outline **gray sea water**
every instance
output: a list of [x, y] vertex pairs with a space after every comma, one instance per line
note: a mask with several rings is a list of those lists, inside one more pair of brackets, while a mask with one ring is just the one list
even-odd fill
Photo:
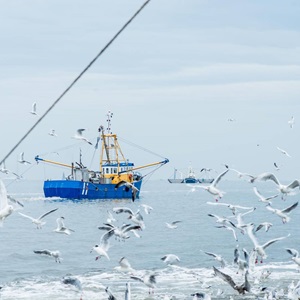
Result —
[[[205, 292], [214, 299], [253, 299], [263, 299], [264, 293], [255, 295], [251, 293], [241, 296], [228, 284], [213, 274], [213, 266], [220, 268], [220, 263], [202, 251], [212, 252], [223, 256], [227, 264], [221, 271], [232, 276], [236, 284], [242, 284], [244, 276], [233, 262], [234, 247], [245, 248], [250, 252], [254, 245], [247, 235], [237, 231], [238, 241], [234, 240], [232, 233], [228, 230], [216, 227], [215, 218], [209, 217], [208, 213], [234, 217], [226, 206], [208, 205], [208, 201], [215, 201], [211, 195], [202, 189], [192, 190], [191, 186], [183, 184], [170, 184], [166, 180], [148, 181], [143, 185], [140, 198], [134, 202], [127, 200], [119, 200], [83, 202], [48, 200], [43, 197], [42, 182], [21, 180], [13, 183], [5, 181], [9, 194], [23, 203], [24, 207], [17, 207], [0, 228], [0, 287], [0, 299], [109, 299], [105, 290], [108, 286], [117, 299], [124, 299], [126, 281], [131, 283], [131, 299], [194, 299], [191, 295], [196, 292]], [[266, 209], [264, 203], [259, 202], [253, 191], [253, 185], [245, 181], [224, 179], [218, 187], [226, 193], [220, 202], [257, 207], [255, 211], [244, 216], [244, 221], [258, 223], [267, 221], [274, 225], [268, 232], [261, 230], [256, 233], [257, 238], [262, 244], [271, 239], [291, 234], [288, 238], [270, 245], [266, 250], [268, 257], [262, 262], [257, 264], [251, 269], [249, 278], [253, 291], [259, 291], [262, 286], [282, 291], [282, 299], [289, 299], [287, 295], [287, 287], [293, 280], [296, 284], [300, 278], [299, 269], [284, 248], [294, 248], [300, 251], [299, 220], [299, 206], [290, 213], [291, 221], [283, 225], [280, 218]], [[138, 238], [133, 235], [125, 241], [117, 241], [113, 236], [110, 240], [109, 260], [103, 257], [95, 261], [96, 253], [90, 251], [94, 245], [99, 243], [102, 233], [97, 227], [107, 222], [107, 212], [118, 206], [125, 206], [135, 211], [140, 209], [146, 226]], [[142, 283], [129, 278], [133, 274], [139, 276], [153, 271], [157, 276], [157, 283], [153, 293], [149, 295], [149, 289]], [[59, 209], [45, 218], [46, 223], [42, 229], [37, 229], [31, 221], [21, 216], [18, 211], [36, 218], [50, 209]], [[75, 230], [70, 236], [55, 233], [56, 219], [62, 215], [65, 219], [65, 225]], [[279, 198], [273, 199], [273, 206], [281, 209], [298, 201], [299, 195], [288, 195], [286, 202]], [[114, 269], [122, 257], [126, 257], [134, 270], [132, 274], [122, 273]], [[35, 254], [33, 250], [60, 250], [62, 259], [61, 263], [56, 263], [54, 258]], [[265, 196], [273, 195], [276, 191], [276, 186], [271, 182], [261, 182], [256, 185]], [[82, 291], [78, 291], [75, 287], [62, 283], [62, 277], [69, 275], [81, 281]], [[181, 260], [176, 265], [168, 266], [160, 258], [169, 253], [177, 255]], [[129, 222], [126, 214], [115, 214], [116, 225]], [[176, 229], [168, 229], [165, 223], [181, 220]], [[145, 213], [140, 204], [150, 205], [153, 209], [149, 215]], [[262, 278], [266, 271], [270, 271], [269, 277]]]

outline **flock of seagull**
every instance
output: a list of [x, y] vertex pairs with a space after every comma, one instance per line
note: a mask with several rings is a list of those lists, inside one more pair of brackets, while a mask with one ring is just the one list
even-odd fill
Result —
[[[290, 234], [271, 239], [262, 244], [257, 237], [258, 231], [266, 233], [272, 230], [273, 224], [267, 221], [256, 224], [252, 222], [245, 223], [244, 219], [245, 215], [251, 216], [259, 208], [222, 202], [225, 192], [219, 189], [219, 184], [228, 172], [235, 172], [241, 180], [246, 177], [253, 190], [253, 195], [257, 196], [257, 201], [265, 205], [266, 217], [268, 212], [279, 217], [283, 226], [292, 221], [291, 214], [298, 206], [298, 201], [288, 205], [283, 209], [276, 208], [276, 197], [286, 203], [290, 195], [294, 194], [300, 187], [300, 181], [296, 179], [287, 184], [282, 184], [274, 173], [266, 172], [254, 176], [250, 174], [244, 173], [225, 165], [226, 170], [219, 174], [211, 184], [192, 185], [193, 192], [198, 189], [206, 191], [212, 196], [214, 201], [207, 202], [208, 207], [214, 207], [214, 213], [207, 214], [216, 224], [217, 230], [228, 230], [232, 235], [234, 242], [238, 242], [240, 233], [249, 238], [250, 250], [245, 248], [241, 249], [242, 255], [238, 246], [233, 249], [233, 264], [228, 264], [221, 254], [202, 250], [203, 253], [217, 262], [218, 266], [212, 266], [211, 272], [216, 278], [219, 286], [223, 280], [235, 291], [237, 296], [252, 295], [257, 299], [271, 300], [278, 299], [300, 300], [300, 280], [296, 285], [292, 282], [286, 290], [272, 288], [264, 286], [264, 280], [270, 276], [271, 272], [267, 271], [258, 271], [256, 267], [259, 262], [263, 263], [268, 257], [268, 250], [270, 246], [289, 238]], [[107, 212], [107, 221], [97, 228], [102, 232], [99, 243], [92, 246], [90, 252], [95, 254], [95, 260], [104, 259], [110, 260], [111, 241], [124, 242], [133, 238], [140, 238], [146, 228], [142, 211], [148, 215], [152, 213], [153, 207], [141, 203], [137, 212], [125, 206], [118, 206]], [[113, 269], [129, 276], [125, 284], [124, 299], [131, 300], [131, 282], [135, 281], [144, 285], [149, 295], [153, 295], [157, 286], [157, 273], [148, 271], [141, 275], [133, 268], [126, 257], [122, 257], [119, 261], [119, 265]], [[4, 184], [0, 179], [0, 225], [16, 210], [15, 205], [24, 206], [23, 204], [8, 195]], [[56, 212], [59, 208], [54, 208], [35, 218], [24, 213], [18, 212], [21, 217], [30, 220], [40, 231], [46, 222], [46, 217]], [[263, 195], [254, 184], [259, 181], [270, 181], [274, 183], [277, 189], [277, 193], [270, 196]], [[56, 219], [57, 227], [52, 231], [59, 234], [71, 235], [75, 231], [65, 225], [65, 219], [63, 216]], [[52, 258], [57, 263], [61, 263], [62, 259], [59, 250], [37, 249], [33, 253]], [[62, 283], [76, 287], [81, 293], [80, 300], [84, 297], [83, 286], [77, 277], [67, 276], [62, 279]], [[189, 295], [194, 300], [200, 299], [209, 300], [217, 296], [208, 290], [202, 291], [197, 291]], [[182, 261], [176, 254], [170, 253], [161, 257], [162, 262], [173, 267]], [[291, 257], [291, 261], [300, 267], [300, 258], [298, 249], [284, 248]], [[83, 136], [84, 129], [78, 129], [73, 138], [93, 144]], [[165, 222], [165, 226], [171, 230], [176, 229], [183, 220], [178, 220], [171, 222]], [[217, 207], [222, 207], [230, 210], [230, 216], [226, 217], [216, 214]], [[107, 286], [105, 291], [109, 300], [117, 300], [111, 287]], [[19, 163], [26, 165], [31, 163], [24, 158], [24, 151], [19, 156]], [[127, 216], [126, 221], [121, 226], [115, 225], [119, 221], [116, 216]], [[37, 115], [36, 103], [33, 103], [31, 114]], [[126, 182], [121, 182], [120, 185], [125, 185], [134, 191], [134, 186]], [[10, 173], [2, 164], [0, 171], [6, 174]], [[288, 157], [292, 157], [284, 150], [277, 147], [280, 152]], [[291, 129], [294, 124], [294, 117], [289, 122]], [[50, 130], [49, 135], [56, 136], [55, 130]], [[165, 295], [164, 300], [177, 299]], [[230, 296], [230, 300], [234, 300], [234, 296]]]
[[[190, 185], [192, 190], [203, 189], [213, 196], [214, 202], [207, 202], [207, 205], [224, 207], [228, 208], [233, 214], [227, 217], [221, 216], [214, 213], [208, 213], [208, 216], [214, 218], [217, 228], [229, 230], [232, 234], [235, 241], [237, 242], [239, 233], [248, 236], [252, 248], [249, 252], [243, 247], [243, 252], [244, 260], [240, 256], [238, 246], [234, 249], [234, 263], [237, 267], [237, 274], [243, 273], [244, 278], [240, 286], [234, 281], [233, 276], [228, 274], [223, 271], [227, 265], [222, 255], [213, 252], [203, 251], [206, 255], [213, 257], [220, 265], [219, 269], [213, 265], [213, 274], [227, 283], [241, 295], [253, 295], [258, 299], [274, 300], [275, 299], [289, 299], [296, 300], [300, 299], [300, 280], [297, 285], [291, 284], [286, 291], [273, 288], [263, 287], [263, 280], [271, 274], [257, 274], [256, 266], [260, 260], [261, 264], [268, 256], [267, 251], [270, 246], [280, 241], [288, 238], [290, 234], [272, 239], [264, 243], [260, 243], [257, 237], [257, 232], [263, 229], [267, 232], [272, 229], [273, 224], [267, 221], [256, 224], [252, 222], [245, 223], [243, 219], [246, 214], [251, 214], [256, 211], [257, 207], [250, 207], [221, 202], [225, 193], [217, 187], [223, 177], [230, 171], [237, 173], [239, 178], [247, 178], [249, 183], [253, 184], [259, 181], [271, 181], [277, 186], [277, 194], [266, 197], [253, 185], [253, 191], [259, 202], [265, 203], [265, 209], [280, 218], [283, 225], [291, 221], [290, 213], [298, 207], [298, 201], [293, 203], [282, 209], [274, 208], [272, 201], [276, 198], [280, 196], [283, 204], [287, 200], [288, 196], [296, 194], [300, 187], [300, 182], [297, 178], [288, 184], [282, 184], [274, 173], [266, 172], [255, 176], [232, 169], [226, 164], [226, 170], [218, 175], [214, 181], [209, 185], [205, 186], [201, 185]], [[288, 248], [284, 248], [291, 256], [291, 260], [298, 266], [300, 272], [300, 260], [299, 253], [296, 249]], [[203, 292], [194, 293], [194, 299], [205, 299], [210, 300], [213, 295]], [[227, 267], [228, 273], [233, 272]], [[285, 155], [289, 156], [285, 151]]]
[[[271, 274], [262, 272], [257, 275], [256, 265], [268, 258], [267, 250], [270, 246], [289, 237], [289, 235], [277, 237], [261, 244], [256, 235], [258, 231], [267, 232], [272, 229], [272, 223], [266, 221], [259, 224], [253, 222], [245, 223], [244, 216], [253, 214], [257, 208], [221, 202], [225, 193], [219, 190], [218, 185], [224, 176], [229, 172], [237, 172], [227, 166], [226, 170], [217, 176], [215, 180], [209, 185], [194, 185], [193, 188], [203, 189], [213, 196], [214, 201], [206, 203], [216, 211], [218, 207], [225, 207], [231, 215], [226, 217], [213, 213], [208, 213], [208, 217], [214, 218], [217, 230], [227, 230], [231, 232], [235, 242], [237, 242], [239, 234], [247, 235], [252, 246], [250, 251], [242, 249], [243, 255], [242, 259], [238, 245], [234, 250], [234, 257], [233, 264], [236, 274], [232, 272], [232, 265], [228, 265], [222, 255], [202, 250], [204, 254], [213, 258], [220, 266], [212, 266], [212, 274], [227, 283], [240, 295], [254, 295], [259, 299], [279, 299], [285, 295], [283, 291], [261, 286], [263, 280]], [[96, 253], [95, 261], [102, 258], [110, 260], [109, 252], [112, 238], [119, 242], [124, 242], [131, 238], [140, 238], [146, 227], [142, 213], [149, 214], [154, 210], [151, 206], [141, 203], [136, 212], [125, 206], [115, 206], [111, 211], [107, 211], [107, 219], [98, 229], [103, 232], [99, 242], [92, 247], [90, 252]], [[253, 186], [253, 193], [257, 198], [258, 202], [265, 204], [266, 212], [269, 211], [281, 218], [283, 226], [292, 220], [290, 214], [298, 205], [298, 201], [281, 210], [273, 207], [274, 199], [280, 196], [283, 204], [296, 188], [300, 189], [300, 182], [295, 180], [286, 185], [282, 184], [273, 173], [263, 173], [256, 176], [250, 176], [249, 185], [259, 181], [271, 181], [276, 185], [278, 193], [269, 197], [263, 196], [257, 187]], [[139, 282], [148, 288], [149, 295], [153, 295], [157, 284], [157, 274], [153, 272], [147, 272], [141, 276], [136, 274], [126, 257], [122, 257], [119, 262], [119, 266], [115, 267], [117, 271], [128, 274], [124, 295], [125, 300], [131, 300], [131, 289], [130, 280]], [[2, 223], [16, 210], [13, 205], [24, 205], [8, 195], [4, 184], [0, 179], [0, 222]], [[37, 217], [33, 217], [18, 211], [20, 216], [30, 220], [38, 229], [42, 229], [46, 217], [56, 212], [59, 208], [55, 208]], [[61, 263], [62, 259], [58, 250], [36, 249], [35, 254], [54, 258], [55, 263]], [[70, 235], [75, 231], [66, 226], [64, 217], [56, 218], [57, 226], [53, 231], [62, 234]], [[68, 277], [62, 279], [62, 283], [75, 286], [81, 293], [81, 300], [84, 295], [80, 281], [75, 277]], [[180, 259], [177, 255], [169, 253], [160, 258], [164, 263], [171, 266], [178, 264]], [[300, 299], [300, 282], [296, 285], [288, 288], [287, 299]], [[189, 295], [194, 299], [212, 299], [213, 295], [206, 291], [198, 291]], [[291, 248], [286, 248], [287, 253], [291, 254], [291, 260], [300, 267], [300, 259], [298, 250]], [[171, 230], [176, 229], [182, 221], [178, 220], [169, 223], [165, 222], [165, 226]], [[126, 216], [127, 222], [120, 226], [115, 225], [118, 215]], [[117, 299], [110, 287], [105, 290], [109, 300]], [[236, 284], [237, 276], [244, 276], [241, 284]], [[177, 299], [165, 296], [165, 299]], [[230, 299], [234, 299], [232, 295]]]

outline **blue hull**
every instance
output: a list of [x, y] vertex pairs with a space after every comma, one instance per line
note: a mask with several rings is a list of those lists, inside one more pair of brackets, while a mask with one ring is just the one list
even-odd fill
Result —
[[[49, 180], [44, 182], [44, 191], [45, 197], [57, 197], [65, 199], [75, 199], [77, 200], [84, 199], [132, 199], [132, 190], [122, 186], [115, 190], [115, 184], [103, 184], [87, 182], [70, 180]], [[134, 182], [134, 186], [139, 190], [136, 194], [136, 198], [139, 198], [139, 192], [142, 184], [142, 180]]]

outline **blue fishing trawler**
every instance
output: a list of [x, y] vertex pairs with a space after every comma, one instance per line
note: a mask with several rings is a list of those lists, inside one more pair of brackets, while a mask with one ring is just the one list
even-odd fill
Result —
[[132, 199], [133, 201], [139, 197], [143, 179], [146, 176], [136, 170], [155, 166], [159, 167], [169, 162], [169, 159], [136, 167], [133, 162], [131, 162], [124, 157], [119, 144], [117, 136], [110, 131], [112, 113], [108, 112], [107, 117], [108, 125], [106, 131], [102, 125], [98, 128], [99, 135], [97, 139], [102, 141], [100, 160], [100, 167], [98, 171], [91, 170], [84, 166], [81, 161], [81, 153], [79, 163], [77, 162], [70, 165], [41, 158], [38, 154], [35, 159], [38, 163], [43, 162], [57, 165], [70, 169], [70, 174], [65, 179], [59, 180], [45, 180], [43, 188], [45, 197], [56, 197], [64, 199], [74, 199], [78, 200], [85, 199]]

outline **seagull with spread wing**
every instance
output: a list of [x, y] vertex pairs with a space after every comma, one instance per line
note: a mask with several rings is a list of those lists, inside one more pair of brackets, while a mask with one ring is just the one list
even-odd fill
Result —
[[253, 181], [258, 180], [266, 181], [270, 180], [272, 181], [277, 185], [278, 191], [280, 191], [282, 195], [282, 200], [284, 196], [285, 195], [290, 194], [296, 187], [300, 187], [300, 182], [299, 180], [295, 180], [290, 183], [287, 185], [281, 184], [277, 177], [272, 173], [266, 172], [265, 172], [252, 179], [251, 182], [255, 182]]
[[156, 274], [146, 274], [142, 277], [135, 276], [131, 276], [130, 278], [141, 282], [149, 288], [149, 294], [154, 292], [154, 288], [156, 287]]
[[253, 243], [254, 247], [253, 251], [257, 252], [256, 253], [256, 262], [255, 260], [256, 264], [258, 260], [257, 257], [260, 256], [261, 258], [261, 263], [262, 263], [264, 258], [267, 258], [267, 253], [266, 255], [265, 249], [274, 243], [281, 240], [285, 239], [291, 235], [289, 234], [286, 236], [277, 238], [270, 240], [264, 244], [259, 244], [253, 232], [254, 226], [253, 224], [247, 227], [247, 233], [249, 237]]
[[92, 145], [92, 144], [87, 138], [83, 136], [83, 131], [87, 130], [85, 129], [77, 129], [77, 131], [73, 137], [72, 138], [76, 139], [81, 140], [88, 143], [88, 144]]
[[214, 272], [216, 276], [217, 276], [226, 282], [234, 289], [240, 294], [245, 294], [245, 292], [250, 292], [251, 289], [250, 284], [248, 280], [248, 269], [245, 273], [245, 278], [244, 283], [240, 284], [242, 285], [238, 285], [233, 281], [232, 277], [227, 274], [224, 273], [217, 269], [218, 268], [213, 267]]
[[273, 195], [268, 197], [264, 197], [258, 190], [256, 187], [253, 187], [253, 190], [256, 195], [259, 199], [259, 201], [266, 203], [273, 203], [270, 200], [275, 198], [278, 197], [279, 194]]
[[43, 214], [37, 218], [33, 218], [33, 217], [27, 215], [20, 212], [18, 213], [22, 216], [31, 220], [33, 224], [36, 224], [37, 228], [37, 229], [41, 229], [42, 227], [46, 222], [42, 221], [43, 218], [52, 213], [56, 211], [58, 208], [51, 210]]
[[123, 180], [121, 181], [115, 185], [115, 190], [116, 190], [121, 187], [124, 186], [125, 186], [125, 191], [130, 191], [128, 190], [132, 189], [132, 200], [134, 201], [136, 197], [136, 195], [139, 190], [139, 189], [134, 186], [135, 185], [127, 181], [123, 181]]
[[11, 215], [14, 210], [13, 206], [8, 204], [8, 200], [7, 191], [5, 186], [2, 180], [0, 180], [0, 224], [10, 215]]
[[217, 185], [225, 174], [230, 170], [228, 168], [227, 170], [218, 175], [215, 179], [210, 185], [206, 186], [198, 186], [196, 187], [202, 188], [207, 191], [215, 197], [215, 199], [217, 202], [223, 197], [224, 193], [225, 192], [223, 192], [217, 188]]
[[54, 251], [50, 251], [50, 250], [45, 249], [43, 250], [34, 250], [33, 252], [36, 254], [44, 255], [52, 257], [55, 259], [55, 262], [61, 263], [60, 258], [60, 252], [58, 250]]
[[282, 149], [278, 147], [276, 148], [283, 154], [289, 157], [291, 157], [288, 152], [283, 149]]
[[284, 209], [281, 209], [283, 210], [273, 208], [269, 203], [266, 207], [266, 208], [273, 213], [277, 215], [281, 218], [283, 223], [286, 223], [290, 221], [290, 217], [287, 215], [298, 206], [298, 202], [295, 203]]

